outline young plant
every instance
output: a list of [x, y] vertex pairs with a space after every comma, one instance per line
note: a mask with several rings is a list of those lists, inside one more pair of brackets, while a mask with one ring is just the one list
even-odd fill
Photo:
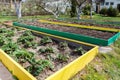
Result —
[[10, 42], [2, 46], [2, 48], [7, 54], [11, 54], [18, 49], [20, 48], [18, 47], [17, 43]]
[[9, 29], [5, 35], [7, 37], [15, 36], [14, 35], [14, 31], [10, 30]]
[[29, 64], [30, 62], [31, 66], [29, 66], [25, 69], [28, 71], [34, 76], [38, 76], [41, 72], [47, 68], [52, 69], [54, 68], [54, 65], [50, 62], [52, 61], [46, 60], [35, 60], [33, 57], [30, 61], [29, 59]]
[[80, 48], [77, 48], [73, 50], [73, 54], [76, 53], [79, 55], [83, 54], [82, 55], [86, 52], [82, 47], [78, 47]]
[[23, 36], [29, 36], [33, 35], [30, 30], [26, 30], [23, 34]]
[[52, 47], [48, 47], [44, 50], [48, 53], [54, 53], [54, 51]]
[[24, 47], [26, 48], [33, 47], [31, 48], [36, 48], [37, 44], [38, 43], [34, 42], [34, 38], [35, 38], [30, 31], [26, 31], [23, 33], [24, 34], [20, 36], [17, 41], [19, 43], [24, 44]]
[[51, 38], [50, 40], [50, 37], [46, 37], [48, 36], [44, 37], [41, 39], [41, 44], [53, 43], [51, 42], [53, 42]]
[[0, 28], [0, 33], [7, 33], [8, 30], [5, 28]]
[[68, 47], [68, 43], [66, 42], [61, 42], [60, 41], [59, 46], [58, 48], [62, 50], [64, 50]]
[[0, 34], [2, 34], [7, 37], [15, 36], [14, 35], [14, 31], [10, 30], [8, 30], [5, 28], [1, 28], [0, 30]]
[[4, 39], [4, 37], [2, 36], [0, 36], [0, 46], [3, 46], [5, 42]]
[[40, 48], [39, 51], [41, 53], [54, 53], [54, 51], [52, 47], [48, 47], [46, 48]]
[[19, 50], [14, 51], [12, 55], [16, 57], [17, 61], [17, 62], [24, 63], [29, 59], [30, 60], [32, 58], [34, 58], [34, 53], [26, 51], [27, 50], [21, 49], [17, 49]]
[[63, 54], [59, 53], [56, 59], [61, 62], [67, 62], [69, 58], [68, 54]]

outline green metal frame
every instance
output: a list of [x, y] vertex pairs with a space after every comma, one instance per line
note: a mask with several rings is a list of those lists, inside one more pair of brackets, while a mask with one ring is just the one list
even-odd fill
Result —
[[85, 42], [94, 44], [103, 46], [107, 46], [111, 44], [118, 38], [119, 38], [120, 34], [120, 33], [116, 33], [114, 36], [107, 40], [102, 39], [98, 38], [96, 38], [92, 37], [79, 34], [70, 33], [68, 32], [64, 32], [56, 30], [49, 29], [47, 28], [43, 28], [35, 26], [32, 26], [20, 23], [16, 22], [13, 22], [13, 25], [16, 26], [17, 26], [30, 29], [37, 31], [38, 31], [50, 34], [63, 37], [72, 39]]

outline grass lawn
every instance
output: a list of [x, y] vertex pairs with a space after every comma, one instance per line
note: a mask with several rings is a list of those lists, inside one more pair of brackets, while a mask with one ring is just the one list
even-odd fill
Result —
[[120, 78], [120, 39], [118, 40], [112, 45], [111, 46], [113, 49], [113, 51], [109, 53], [104, 54], [100, 53], [99, 53], [95, 59], [89, 64], [88, 64], [86, 68], [85, 68], [70, 80], [119, 80]]
[[[103, 21], [115, 21], [120, 22], [120, 16], [118, 17], [108, 17], [102, 16], [98, 14], [94, 15], [93, 14], [93, 19], [92, 20]], [[55, 18], [53, 15], [40, 15], [36, 16], [24, 16], [20, 19], [42, 19]], [[0, 22], [11, 20], [18, 20], [16, 16], [0, 16]], [[63, 18], [72, 19], [76, 19], [76, 17], [72, 18], [70, 16], [64, 15], [60, 15], [59, 18]], [[82, 17], [81, 15], [82, 19], [87, 20], [91, 20], [90, 18], [90, 16], [82, 15]]]
[[0, 22], [2, 22], [12, 20], [16, 20], [18, 19], [14, 16], [0, 16]]
[[115, 21], [120, 22], [120, 16], [118, 17], [109, 17], [101, 16], [98, 14], [97, 14], [93, 16], [93, 20], [106, 21]]

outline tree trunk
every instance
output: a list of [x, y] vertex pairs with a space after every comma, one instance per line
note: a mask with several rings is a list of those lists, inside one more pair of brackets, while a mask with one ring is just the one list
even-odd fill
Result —
[[81, 18], [81, 7], [82, 6], [78, 7], [78, 14], [77, 19], [80, 20]]
[[21, 10], [22, 4], [21, 6], [22, 2], [20, 1], [18, 5], [18, 18], [21, 18], [22, 17]]
[[21, 18], [22, 17], [21, 12], [21, 3], [23, 2], [19, 1], [21, 2], [17, 2], [16, 0], [15, 1], [14, 3], [16, 12], [18, 18]]
[[90, 11], [90, 19], [92, 19], [92, 6], [93, 8], [92, 3], [93, 3], [92, 0], [91, 0], [91, 4]]
[[90, 19], [92, 19], [92, 7], [91, 5], [90, 12]]

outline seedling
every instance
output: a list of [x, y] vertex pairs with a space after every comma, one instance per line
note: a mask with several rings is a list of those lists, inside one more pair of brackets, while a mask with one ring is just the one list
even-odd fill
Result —
[[0, 36], [0, 46], [3, 46], [5, 42], [4, 39], [4, 37], [2, 36]]
[[53, 69], [54, 67], [52, 63], [50, 62], [52, 61], [46, 60], [35, 60], [33, 57], [30, 61], [29, 59], [29, 64], [30, 62], [31, 66], [29, 66], [26, 68], [28, 72], [29, 71], [33, 76], [38, 76], [44, 69], [48, 68]]
[[56, 59], [61, 62], [67, 62], [69, 58], [70, 57], [66, 54], [63, 54], [59, 53]]
[[75, 48], [77, 49], [73, 50], [73, 53], [77, 53], [79, 55], [83, 54], [82, 55], [86, 52], [82, 47], [78, 47], [80, 48]]
[[6, 33], [7, 31], [7, 29], [5, 28], [1, 28], [0, 31], [0, 33]]
[[58, 48], [62, 50], [64, 50], [68, 47], [68, 43], [66, 42], [61, 42], [60, 41], [59, 46]]
[[23, 33], [24, 34], [19, 37], [21, 38], [18, 38], [17, 42], [25, 45], [23, 46], [26, 48], [27, 48], [31, 47], [36, 48], [37, 45], [38, 44], [33, 41], [35, 37], [34, 37], [30, 31], [26, 31]]
[[17, 43], [10, 42], [8, 43], [7, 44], [2, 46], [2, 48], [7, 54], [11, 54], [18, 49], [20, 48], [18, 47]]
[[40, 48], [39, 51], [41, 53], [54, 53], [53, 48], [52, 47], [48, 47], [46, 48]]
[[17, 50], [14, 52], [13, 51], [13, 56], [15, 56], [16, 57], [18, 62], [23, 63], [27, 61], [28, 59], [31, 60], [29, 59], [34, 58], [34, 53], [26, 51], [26, 50], [23, 49], [19, 50], [21, 49]]
[[53, 43], [51, 42], [53, 42], [51, 38], [50, 40], [50, 37], [46, 37], [48, 36], [44, 37], [41, 39], [41, 44]]

